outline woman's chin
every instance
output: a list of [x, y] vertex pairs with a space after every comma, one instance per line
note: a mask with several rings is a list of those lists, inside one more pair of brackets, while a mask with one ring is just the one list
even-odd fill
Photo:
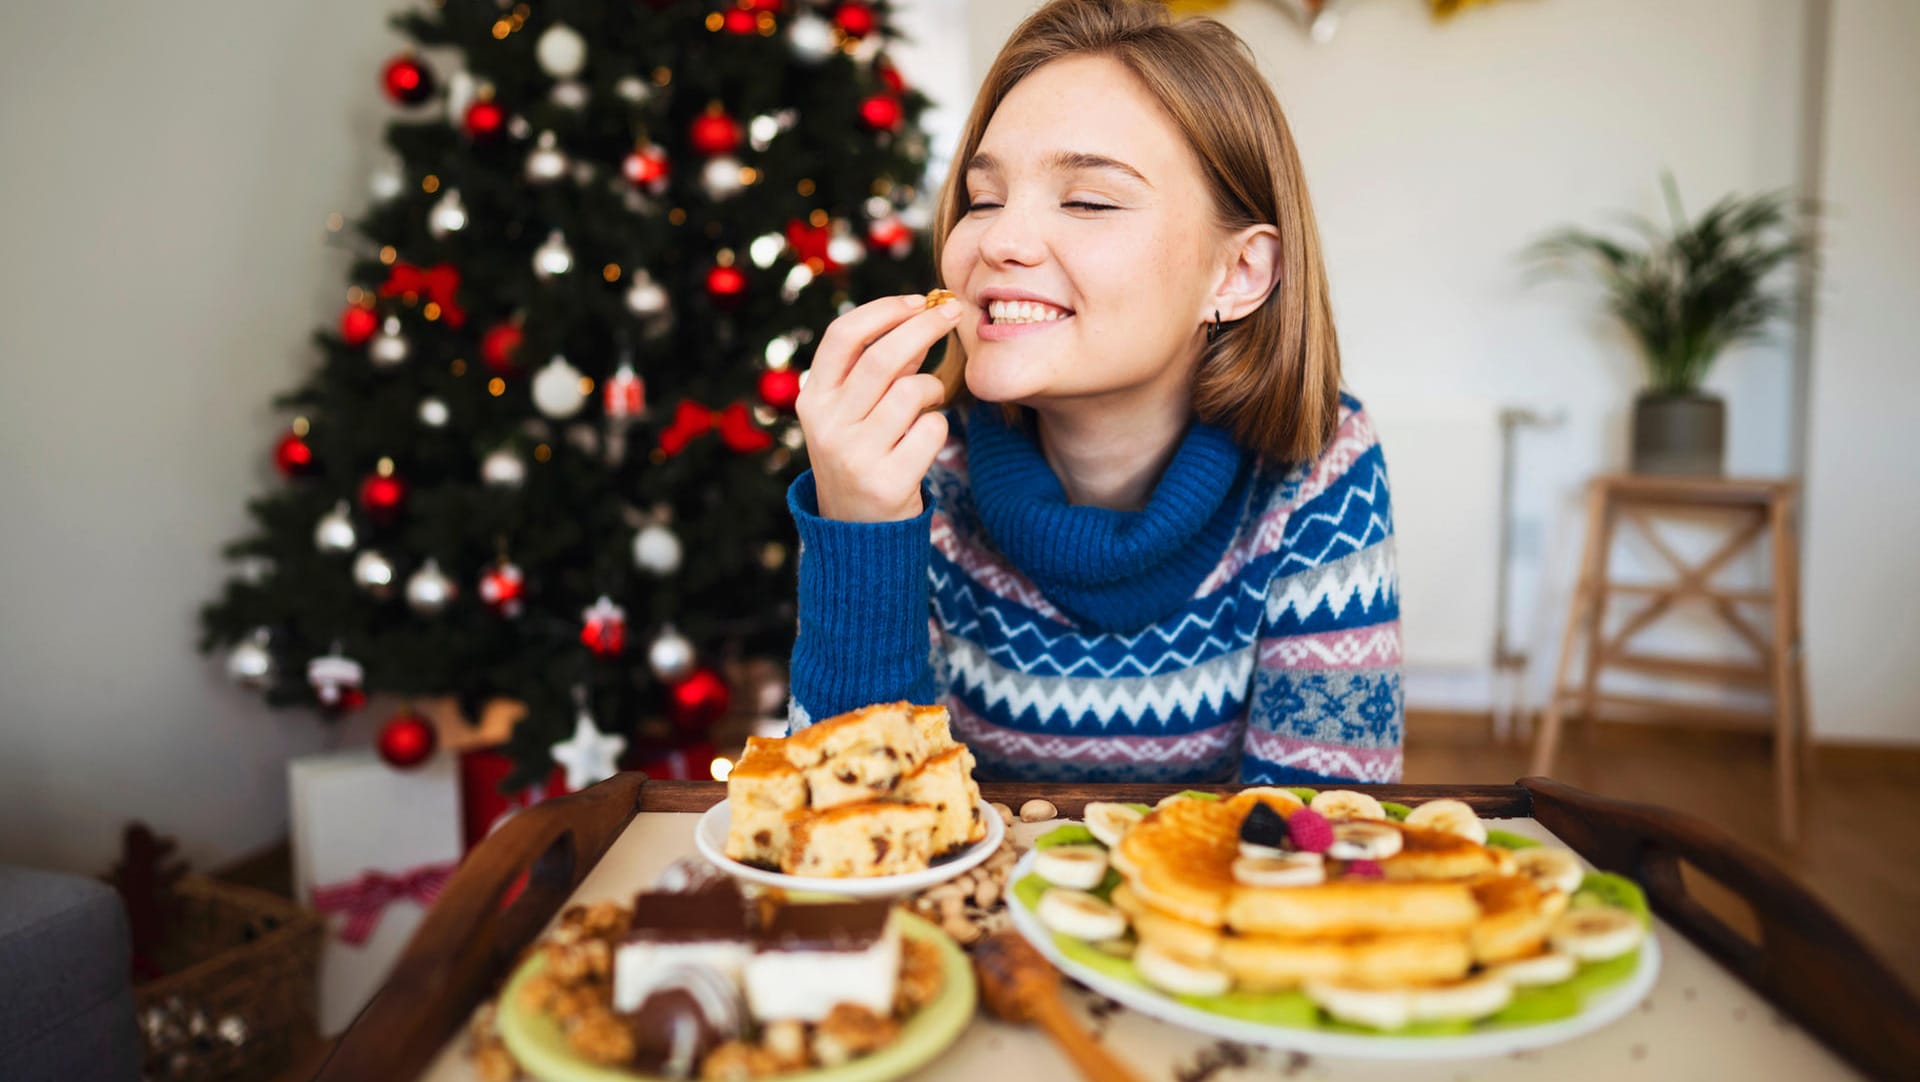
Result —
[[1010, 371], [990, 361], [983, 364], [977, 355], [969, 358], [965, 373], [965, 381], [968, 392], [978, 401], [999, 404], [1016, 404], [1043, 391], [1043, 387], [1031, 377], [1035, 373]]

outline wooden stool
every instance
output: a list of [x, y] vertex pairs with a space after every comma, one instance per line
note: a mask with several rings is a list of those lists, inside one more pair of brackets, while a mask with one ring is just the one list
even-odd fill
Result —
[[[1793, 524], [1799, 487], [1792, 481], [1605, 475], [1589, 483], [1587, 533], [1579, 578], [1563, 639], [1553, 688], [1534, 740], [1531, 769], [1535, 775], [1548, 775], [1561, 737], [1563, 711], [1570, 699], [1577, 702], [1580, 715], [1589, 725], [1600, 705], [1652, 710], [1709, 724], [1772, 722], [1779, 826], [1782, 839], [1792, 845], [1799, 835], [1798, 774], [1804, 737], [1805, 694], [1800, 637], [1798, 558]], [[1673, 659], [1630, 649], [1629, 640], [1683, 599], [1703, 600], [1758, 656], [1751, 664]], [[1607, 668], [1670, 677], [1771, 688], [1772, 712], [1759, 713], [1598, 691], [1598, 675]], [[1690, 565], [1653, 531], [1649, 517], [1662, 511], [1705, 512], [1731, 521], [1733, 533], [1703, 561]], [[1679, 576], [1668, 584], [1621, 583], [1610, 580], [1609, 565], [1616, 524], [1623, 519], [1634, 526]], [[1767, 590], [1730, 590], [1713, 587], [1711, 579], [1736, 556], [1766, 536], [1771, 538], [1771, 581]], [[1644, 604], [1609, 635], [1604, 633], [1608, 604], [1615, 596], [1646, 599]], [[1771, 605], [1772, 636], [1764, 636], [1740, 610], [1747, 605]], [[1584, 675], [1578, 689], [1567, 684], [1577, 636], [1584, 636]]]

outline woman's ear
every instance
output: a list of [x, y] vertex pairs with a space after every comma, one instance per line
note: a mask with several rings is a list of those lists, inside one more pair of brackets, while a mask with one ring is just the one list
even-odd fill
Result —
[[1221, 321], [1232, 322], [1250, 315], [1263, 303], [1279, 282], [1280, 237], [1276, 228], [1268, 223], [1248, 227], [1232, 235], [1224, 245], [1224, 264], [1219, 282], [1210, 297], [1205, 319], [1211, 320], [1216, 310]]

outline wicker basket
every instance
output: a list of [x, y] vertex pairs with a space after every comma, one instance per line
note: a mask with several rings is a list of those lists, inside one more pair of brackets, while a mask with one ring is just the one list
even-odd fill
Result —
[[274, 894], [188, 875], [170, 892], [165, 941], [157, 953], [168, 976], [136, 987], [136, 1004], [144, 1045], [144, 1077], [151, 1082], [184, 1080], [233, 1082], [272, 1078], [315, 1039], [316, 970], [326, 928], [322, 918]]

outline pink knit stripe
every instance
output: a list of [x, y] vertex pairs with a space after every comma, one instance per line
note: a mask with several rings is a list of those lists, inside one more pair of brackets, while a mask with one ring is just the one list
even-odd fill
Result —
[[1246, 754], [1268, 762], [1327, 776], [1352, 778], [1362, 782], [1391, 782], [1400, 779], [1403, 761], [1401, 748], [1359, 748], [1302, 739], [1255, 729], [1246, 735]]
[[1077, 736], [1031, 733], [998, 727], [953, 698], [946, 700], [956, 737], [969, 745], [981, 748], [995, 758], [1008, 760], [1077, 763], [1144, 763], [1163, 764], [1208, 761], [1222, 754], [1238, 740], [1239, 726], [1228, 722], [1197, 733], [1160, 737], [1104, 735]]
[[1400, 664], [1402, 659], [1402, 639], [1399, 620], [1378, 625], [1259, 640], [1258, 667], [1271, 670], [1317, 671], [1387, 667]]

